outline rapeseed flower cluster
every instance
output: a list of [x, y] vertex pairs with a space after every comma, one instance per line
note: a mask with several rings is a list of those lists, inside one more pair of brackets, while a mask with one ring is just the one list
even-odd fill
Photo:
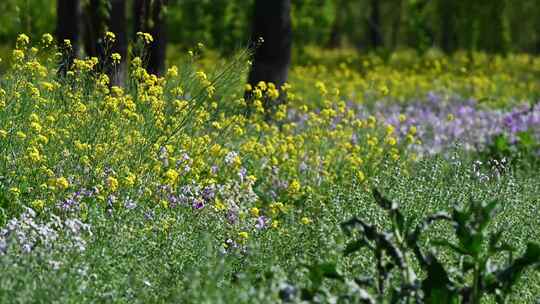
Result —
[[388, 104], [405, 103], [425, 97], [427, 93], [448, 94], [457, 94], [467, 98], [472, 98], [490, 106], [505, 107], [518, 105], [525, 100], [535, 99], [540, 86], [534, 71], [540, 70], [540, 59], [531, 54], [511, 54], [507, 56], [493, 55], [478, 52], [470, 54], [463, 52], [458, 52], [450, 56], [434, 51], [429, 52], [420, 57], [415, 51], [406, 50], [394, 52], [386, 59], [374, 54], [362, 54], [353, 49], [323, 50], [311, 47], [305, 47], [305, 62], [316, 64], [294, 66], [290, 73], [290, 82], [294, 84], [298, 94], [302, 95], [304, 99], [309, 98], [311, 105], [319, 106], [324, 103], [324, 95], [318, 96], [313, 89], [314, 83], [318, 89], [324, 83], [324, 91], [331, 93], [338, 90], [342, 99], [359, 103], [372, 103], [376, 101], [384, 101]]
[[[11, 67], [16, 72], [7, 74], [0, 85], [0, 170], [3, 174], [0, 190], [9, 199], [10, 205], [2, 214], [13, 215], [27, 207], [53, 214], [69, 212], [85, 217], [89, 209], [102, 208], [108, 212], [128, 212], [134, 208], [175, 210], [188, 207], [194, 212], [208, 215], [228, 228], [231, 240], [241, 245], [256, 237], [258, 231], [269, 229], [280, 233], [280, 223], [296, 217], [296, 223], [306, 225], [316, 223], [303, 209], [303, 202], [323, 193], [334, 184], [368, 185], [382, 163], [406, 167], [411, 158], [406, 148], [417, 140], [412, 126], [405, 140], [396, 135], [396, 127], [372, 116], [366, 117], [343, 98], [339, 90], [321, 81], [314, 83], [322, 104], [317, 107], [293, 85], [286, 84], [279, 91], [275, 84], [262, 82], [231, 93], [237, 83], [220, 83], [224, 79], [233, 79], [246, 60], [241, 56], [238, 64], [216, 76], [195, 64], [170, 67], [163, 78], [146, 72], [141, 57], [132, 58], [129, 71], [129, 85], [122, 87], [112, 85], [108, 75], [99, 71], [99, 58], [75, 59], [64, 76], [57, 73], [54, 58], [59, 56], [53, 48], [50, 34], [43, 36], [41, 49], [30, 46], [30, 38], [22, 34], [18, 40]], [[241, 98], [245, 91], [252, 92], [253, 103]], [[164, 218], [163, 232], [168, 233], [173, 226]], [[151, 36], [139, 34], [147, 44], [152, 41]], [[244, 107], [253, 107], [252, 115], [245, 115]], [[267, 102], [275, 105], [275, 111], [268, 113]], [[111, 54], [114, 63], [122, 59], [116, 54]], [[290, 102], [274, 103], [279, 97]], [[108, 33], [106, 39], [113, 41], [115, 36]]]

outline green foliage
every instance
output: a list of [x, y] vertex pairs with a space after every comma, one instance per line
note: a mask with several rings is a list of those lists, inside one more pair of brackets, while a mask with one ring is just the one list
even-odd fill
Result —
[[496, 164], [504, 165], [506, 162], [515, 167], [525, 167], [538, 168], [540, 165], [540, 160], [538, 156], [540, 152], [540, 144], [536, 139], [532, 130], [527, 131], [522, 131], [517, 133], [517, 137], [513, 142], [508, 135], [502, 134], [497, 135], [492, 139], [492, 143], [488, 145], [484, 151], [480, 153], [482, 157], [485, 161], [496, 162]]
[[38, 37], [47, 32], [51, 33], [54, 32], [55, 22], [55, 16], [56, 6], [51, 4], [55, 1], [45, 0], [4, 0], [0, 2], [0, 40], [4, 43], [14, 41], [17, 34], [23, 32], [34, 37]]
[[[440, 46], [446, 51], [454, 51], [460, 49], [505, 53], [509, 50], [530, 51], [538, 51], [540, 38], [537, 32], [540, 9], [538, 1], [481, 0], [477, 1], [458, 0], [454, 1], [444, 0], [429, 1], [419, 0], [396, 1], [382, 0], [380, 30], [383, 34], [385, 48], [412, 47], [421, 52], [434, 45]], [[166, 10], [168, 20], [169, 38], [171, 42], [186, 47], [202, 42], [211, 47], [229, 53], [248, 44], [250, 34], [252, 10], [254, 0], [170, 0]], [[368, 45], [367, 29], [369, 8], [369, 1], [317, 0], [292, 0], [292, 17], [294, 30], [295, 48], [296, 55], [301, 55], [305, 44], [328, 45], [331, 32], [335, 27], [340, 33], [340, 41], [350, 45], [361, 46]], [[5, 0], [0, 3], [0, 41], [7, 43], [14, 40], [18, 33], [23, 32], [35, 37], [47, 32], [54, 33], [56, 21], [54, 1], [40, 0]], [[87, 6], [87, 0], [81, 2]]]
[[[381, 231], [375, 226], [355, 217], [343, 223], [342, 227], [348, 237], [357, 236], [345, 248], [344, 255], [350, 255], [367, 248], [375, 255], [375, 274], [371, 277], [358, 277], [353, 280], [358, 293], [346, 295], [346, 298], [356, 298], [367, 303], [408, 303], [412, 301], [418, 303], [481, 303], [482, 298], [492, 294], [498, 303], [504, 303], [512, 288], [526, 269], [540, 265], [540, 244], [532, 242], [528, 243], [525, 251], [519, 258], [514, 258], [514, 248], [502, 238], [503, 229], [490, 234], [488, 227], [494, 216], [498, 202], [480, 203], [472, 199], [467, 207], [455, 206], [451, 213], [439, 212], [427, 217], [417, 225], [406, 219], [398, 205], [382, 196], [377, 189], [373, 189], [373, 196], [376, 202], [387, 214], [390, 219], [391, 227], [388, 231]], [[343, 277], [337, 273], [335, 264], [315, 264], [310, 269], [310, 278], [314, 289], [304, 291], [305, 300], [313, 299], [324, 278], [343, 281]], [[438, 221], [447, 221], [452, 225], [455, 235], [454, 240], [444, 239], [428, 240], [426, 245], [421, 240], [422, 234]], [[441, 247], [453, 253], [457, 257], [458, 265], [446, 264], [439, 258], [438, 251]], [[499, 262], [504, 256], [508, 257], [506, 262]]]

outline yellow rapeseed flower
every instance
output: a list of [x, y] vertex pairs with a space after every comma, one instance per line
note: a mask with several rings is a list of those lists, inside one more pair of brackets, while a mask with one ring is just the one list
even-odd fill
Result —
[[69, 181], [64, 177], [60, 177], [55, 180], [54, 184], [58, 189], [63, 190], [67, 189], [69, 186]]
[[178, 172], [173, 169], [168, 169], [165, 173], [165, 175], [166, 183], [171, 184], [175, 184], [177, 181], [179, 176]]
[[249, 237], [249, 233], [244, 231], [240, 232], [239, 231], [238, 235], [240, 239], [239, 241], [242, 243], [245, 243]]
[[26, 45], [30, 43], [30, 39], [27, 35], [23, 33], [24, 34], [20, 34], [17, 39], [17, 44], [18, 46], [22, 46]]
[[42, 35], [42, 43], [47, 46], [51, 44], [53, 41], [54, 40], [52, 35], [48, 33], [46, 33]]
[[356, 173], [356, 177], [359, 182], [361, 182], [365, 181], [365, 175], [362, 170], [357, 170]]
[[114, 42], [116, 40], [116, 36], [113, 32], [107, 31], [105, 34], [105, 39], [110, 42]]
[[31, 203], [31, 206], [34, 208], [32, 209], [38, 210], [42, 210], [44, 208], [45, 204], [43, 200], [39, 199], [35, 200]]
[[111, 57], [113, 64], [118, 64], [120, 63], [122, 58], [120, 54], [118, 53], [114, 53], [110, 55], [112, 56]]
[[260, 210], [258, 208], [254, 207], [250, 209], [250, 214], [254, 217], [259, 217], [260, 213]]
[[313, 222], [312, 221], [312, 220], [307, 217], [302, 217], [301, 219], [301, 223], [305, 225], [307, 225]]
[[119, 182], [118, 184], [118, 180], [114, 177], [112, 176], [108, 176], [106, 180], [106, 184], [111, 192], [115, 192], [118, 188]]
[[291, 194], [295, 194], [299, 192], [300, 192], [301, 187], [300, 182], [296, 179], [295, 179], [291, 181], [288, 188], [288, 192]]

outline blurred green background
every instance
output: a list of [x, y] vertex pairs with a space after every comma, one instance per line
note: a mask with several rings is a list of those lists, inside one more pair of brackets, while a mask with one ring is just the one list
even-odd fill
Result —
[[[292, 0], [292, 17], [293, 21], [295, 53], [302, 52], [304, 45], [314, 45], [330, 47], [350, 46], [365, 50], [376, 48], [385, 51], [392, 51], [399, 48], [412, 48], [422, 52], [431, 47], [440, 48], [449, 53], [459, 49], [504, 53], [509, 52], [521, 52], [538, 53], [540, 49], [540, 1], [536, 0]], [[199, 42], [226, 54], [238, 48], [248, 46], [253, 0], [170, 0], [166, 11], [170, 43], [187, 48]], [[54, 33], [56, 13], [55, 0], [1, 0], [0, 5], [0, 45], [13, 45], [17, 34], [23, 32], [33, 37], [39, 37], [42, 33]], [[131, 1], [127, 1], [128, 6], [132, 5]]]

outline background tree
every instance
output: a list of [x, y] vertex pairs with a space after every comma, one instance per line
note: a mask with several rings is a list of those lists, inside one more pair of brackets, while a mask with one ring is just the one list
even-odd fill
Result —
[[135, 33], [140, 32], [145, 32], [151, 34], [153, 37], [153, 42], [148, 46], [146, 62], [147, 70], [151, 73], [161, 75], [165, 68], [167, 37], [165, 12], [166, 0], [135, 0], [134, 7]]
[[346, 0], [336, 0], [335, 13], [334, 20], [331, 27], [330, 36], [326, 47], [333, 48], [337, 48], [342, 46], [343, 38], [345, 31], [344, 26], [345, 28], [345, 20], [347, 17], [347, 7]]
[[390, 44], [391, 42], [391, 49], [394, 50], [396, 49], [398, 45], [398, 41], [400, 33], [402, 20], [403, 10], [403, 1], [405, 0], [396, 0], [395, 8], [393, 9], [394, 15], [392, 20], [391, 37]]
[[478, 36], [479, 41], [478, 47], [483, 50], [493, 53], [505, 53], [508, 51], [509, 43], [509, 31], [507, 21], [505, 17], [505, 12], [507, 4], [505, 0], [480, 0], [482, 3], [482, 9], [479, 9], [477, 18], [480, 18], [478, 31], [482, 34]]
[[70, 39], [74, 54], [77, 54], [79, 50], [79, 34], [80, 30], [79, 26], [80, 12], [80, 4], [78, 0], [57, 0], [57, 11], [56, 34], [56, 39], [61, 45], [65, 39]]
[[[492, 53], [517, 52], [540, 52], [540, 1], [536, 0], [377, 0], [291, 0], [291, 22], [295, 32], [293, 54], [298, 63], [310, 62], [309, 54], [304, 53], [306, 45], [331, 46], [337, 44], [359, 47], [364, 51], [371, 51], [376, 43], [370, 43], [370, 30], [375, 29], [366, 20], [373, 11], [372, 20], [379, 20], [379, 33], [388, 49], [405, 48], [425, 49], [431, 47], [438, 47], [449, 53], [460, 50], [488, 51]], [[169, 28], [174, 28], [174, 35], [167, 36], [167, 41], [180, 49], [189, 49], [199, 41], [225, 55], [243, 46], [249, 41], [255, 0], [169, 0], [167, 11], [167, 23]], [[19, 33], [23, 32], [34, 38], [54, 31], [59, 38], [62, 33], [58, 29], [77, 29], [77, 24], [59, 26], [72, 22], [78, 13], [66, 13], [65, 8], [73, 7], [78, 2], [83, 6], [80, 31], [79, 45], [83, 45], [87, 55], [98, 56], [97, 43], [105, 29], [112, 26], [108, 21], [116, 0], [56, 0], [1, 0], [0, 5], [0, 44], [6, 46], [11, 45]], [[139, 28], [143, 26], [142, 19], [153, 21], [150, 13], [132, 18], [132, 5], [141, 8], [141, 3], [153, 3], [163, 5], [163, 0], [123, 0], [129, 7], [129, 22], [139, 22]], [[370, 8], [379, 6], [379, 10]], [[132, 23], [128, 28], [134, 28]]]
[[[127, 25], [126, 6], [125, 0], [89, 0], [84, 8], [84, 41], [85, 51], [88, 56], [94, 56], [100, 58], [100, 69], [108, 74], [113, 84], [123, 84], [126, 72], [127, 46], [128, 42], [126, 29]], [[104, 40], [105, 34], [110, 31], [116, 35], [113, 43]], [[115, 63], [110, 56], [114, 53], [121, 55], [121, 61]]]
[[[113, 63], [114, 65], [109, 73], [112, 77], [113, 84], [124, 84], [127, 71], [128, 42], [127, 31], [126, 0], [111, 0], [110, 15], [108, 22], [108, 30], [115, 34], [116, 38], [111, 48], [111, 52], [119, 54], [122, 57], [119, 63]], [[106, 59], [110, 60], [111, 58]]]
[[380, 0], [370, 0], [370, 12], [369, 16], [367, 20], [367, 24], [370, 46], [375, 49], [382, 47], [383, 45], [382, 27], [381, 23]]
[[62, 50], [66, 47], [64, 44], [64, 40], [70, 40], [71, 44], [71, 49], [66, 50], [65, 59], [62, 63], [59, 70], [61, 74], [64, 74], [72, 64], [74, 59], [79, 54], [79, 42], [80, 30], [79, 26], [80, 12], [80, 4], [78, 0], [57, 0], [57, 18], [55, 35], [59, 46]]
[[108, 7], [106, 1], [100, 0], [89, 0], [84, 2], [83, 11], [83, 28], [84, 50], [87, 56], [97, 57], [101, 57], [101, 52], [103, 37], [106, 31], [105, 20], [107, 19], [108, 11]]
[[440, 41], [440, 45], [443, 51], [447, 53], [452, 52], [456, 50], [457, 44], [456, 20], [457, 16], [456, 14], [458, 7], [455, 0], [437, 0], [437, 12], [439, 21]]
[[274, 83], [278, 89], [285, 83], [288, 77], [288, 71], [291, 60], [292, 36], [291, 9], [291, 4], [290, 0], [276, 0], [272, 1], [262, 0], [257, 0], [255, 3], [251, 41], [256, 44], [261, 37], [264, 42], [256, 47], [252, 65], [249, 75], [248, 82], [253, 86], [262, 81]]

